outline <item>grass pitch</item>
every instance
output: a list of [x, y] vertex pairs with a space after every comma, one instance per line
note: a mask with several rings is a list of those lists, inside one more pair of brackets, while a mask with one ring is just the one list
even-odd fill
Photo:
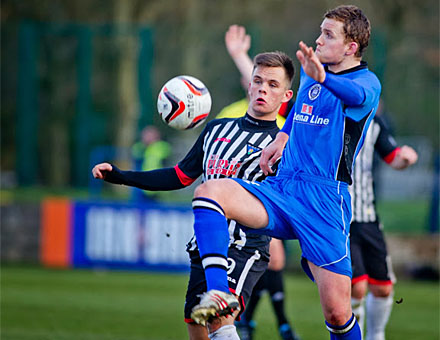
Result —
[[[179, 340], [188, 339], [182, 313], [187, 280], [187, 274], [165, 274], [138, 272], [117, 272], [78, 270], [51, 270], [34, 267], [3, 266], [1, 272], [1, 340], [46, 340], [51, 339], [70, 340], [87, 339], [108, 340]], [[395, 304], [387, 331], [387, 340], [409, 339], [434, 340], [439, 339], [439, 291], [438, 283], [401, 281], [396, 285], [395, 300], [403, 299], [403, 303]], [[304, 275], [285, 275], [287, 314], [303, 340], [326, 339], [330, 338], [323, 324], [316, 286]], [[277, 340], [276, 321], [267, 297], [264, 297], [256, 312], [257, 328], [254, 340]]]

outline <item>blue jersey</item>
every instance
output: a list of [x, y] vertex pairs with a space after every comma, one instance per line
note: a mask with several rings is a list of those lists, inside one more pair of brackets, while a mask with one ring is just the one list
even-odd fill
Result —
[[355, 158], [362, 146], [366, 132], [378, 106], [381, 88], [380, 82], [374, 74], [368, 70], [366, 62], [363, 62], [358, 66], [336, 74], [326, 70], [326, 79], [322, 85], [308, 76], [301, 69], [301, 79], [295, 105], [282, 131], [290, 135], [279, 169], [300, 169], [308, 174], [344, 182], [352, 184], [351, 176]]
[[[325, 80], [321, 85], [301, 71], [301, 79], [295, 105], [282, 130], [290, 135], [279, 166], [277, 176], [268, 178], [261, 183], [239, 180], [235, 180], [260, 200], [266, 209], [269, 219], [267, 227], [254, 231], [282, 239], [298, 239], [301, 245], [303, 269], [312, 277], [306, 259], [318, 266], [343, 275], [351, 276], [351, 264], [349, 240], [349, 228], [351, 217], [351, 208], [348, 184], [352, 183], [351, 176], [355, 158], [362, 146], [369, 125], [377, 109], [381, 88], [380, 83], [375, 75], [368, 70], [366, 62], [362, 62], [359, 66], [334, 74], [327, 70]], [[280, 201], [290, 204], [281, 208]]]

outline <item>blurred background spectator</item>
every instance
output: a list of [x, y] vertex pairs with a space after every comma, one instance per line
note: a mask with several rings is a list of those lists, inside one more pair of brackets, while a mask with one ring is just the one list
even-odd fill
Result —
[[[141, 140], [134, 144], [132, 148], [132, 154], [134, 162], [134, 170], [143, 171], [147, 171], [161, 168], [164, 166], [164, 162], [170, 155], [171, 151], [171, 147], [168, 142], [162, 140], [161, 133], [155, 126], [146, 126], [141, 132]], [[133, 188], [133, 198], [143, 200], [151, 200], [156, 198], [160, 193]]]

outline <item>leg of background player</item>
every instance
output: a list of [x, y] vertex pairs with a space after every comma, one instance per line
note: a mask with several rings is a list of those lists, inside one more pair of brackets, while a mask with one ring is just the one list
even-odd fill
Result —
[[284, 301], [284, 287], [283, 283], [282, 270], [267, 270], [265, 274], [268, 283], [267, 287], [269, 290], [272, 305], [277, 318], [278, 326], [280, 334], [283, 340], [297, 340], [299, 339], [290, 325], [285, 314]]
[[385, 340], [385, 328], [390, 316], [393, 304], [393, 285], [376, 285], [370, 284], [370, 293], [368, 293], [366, 300], [366, 317], [367, 321], [366, 340]]
[[352, 285], [352, 296], [351, 300], [352, 310], [357, 319], [360, 328], [362, 333], [364, 334], [365, 314], [365, 297], [368, 287], [367, 275], [363, 280], [359, 281]]

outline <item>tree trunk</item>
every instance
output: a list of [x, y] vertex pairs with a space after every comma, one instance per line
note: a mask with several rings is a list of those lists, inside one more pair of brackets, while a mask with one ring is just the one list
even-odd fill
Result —
[[119, 107], [118, 108], [118, 122], [116, 136], [116, 144], [118, 147], [127, 148], [132, 146], [136, 138], [137, 124], [139, 114], [138, 105], [139, 100], [137, 86], [137, 49], [138, 49], [136, 36], [127, 33], [130, 23], [134, 14], [135, 2], [134, 0], [115, 1], [115, 21], [118, 28], [118, 34], [115, 38], [115, 42], [117, 47], [120, 52], [120, 58], [118, 66], [117, 86]]

